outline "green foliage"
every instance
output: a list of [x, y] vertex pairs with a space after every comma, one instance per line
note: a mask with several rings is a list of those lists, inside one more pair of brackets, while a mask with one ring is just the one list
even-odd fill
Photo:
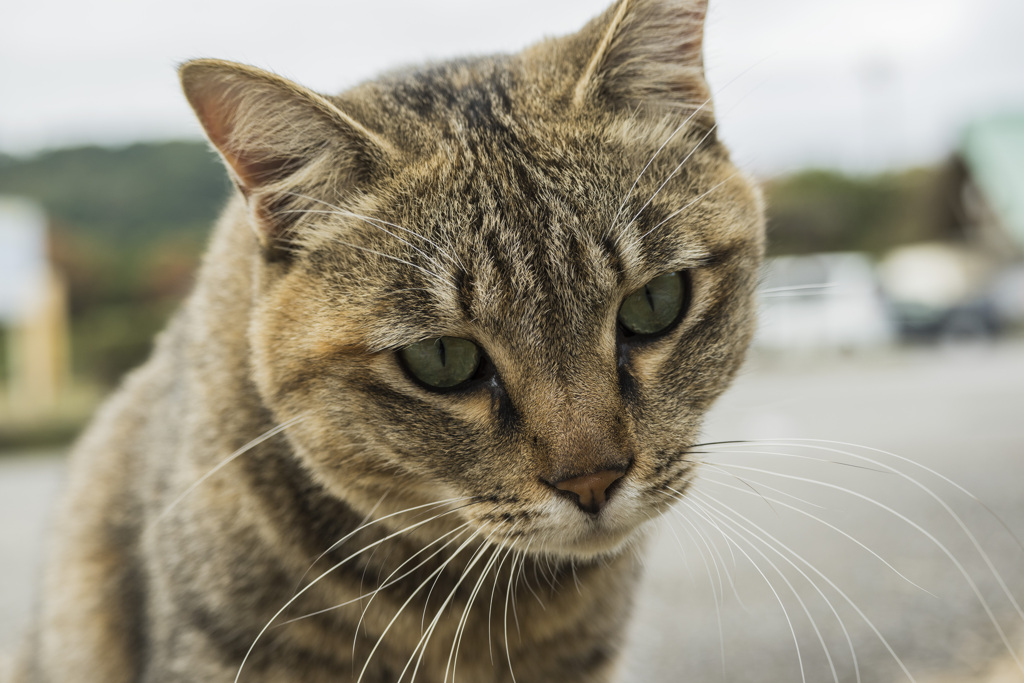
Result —
[[0, 194], [21, 195], [35, 199], [43, 205], [56, 225], [79, 236], [86, 236], [111, 247], [145, 245], [167, 236], [204, 235], [227, 195], [228, 185], [223, 168], [205, 144], [190, 142], [169, 142], [158, 144], [136, 144], [121, 148], [85, 147], [48, 151], [29, 159], [0, 158]]
[[936, 191], [940, 171], [916, 169], [902, 172], [867, 176], [849, 176], [834, 171], [816, 170], [806, 171], [768, 182], [765, 187], [768, 206], [769, 249], [772, 254], [796, 254], [855, 250], [878, 254], [898, 245], [930, 238], [937, 212]]
[[7, 452], [19, 452], [53, 448], [66, 447], [81, 431], [87, 420], [88, 414], [52, 416], [43, 419], [0, 422], [0, 456]]
[[50, 256], [68, 285], [72, 336], [73, 368], [77, 376], [88, 383], [115, 384], [123, 373], [148, 356], [153, 337], [189, 287], [210, 227], [224, 203], [230, 186], [220, 162], [204, 143], [172, 142], [133, 145], [121, 148], [85, 147], [50, 151], [25, 160], [0, 154], [0, 194], [20, 195], [40, 202], [51, 220]]

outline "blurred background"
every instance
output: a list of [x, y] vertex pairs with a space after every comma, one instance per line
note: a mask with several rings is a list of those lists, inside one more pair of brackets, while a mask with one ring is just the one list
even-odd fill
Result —
[[[763, 183], [768, 203], [771, 260], [763, 273], [761, 327], [750, 365], [712, 420], [708, 432], [721, 438], [818, 437], [880, 446], [946, 469], [942, 473], [972, 481], [1013, 531], [1024, 527], [1015, 485], [1024, 473], [1024, 119], [1024, 3], [1016, 0], [716, 0], [709, 11], [705, 53], [722, 135], [740, 166]], [[104, 395], [148, 354], [153, 336], [189, 289], [208, 231], [230, 188], [177, 86], [175, 66], [190, 57], [220, 57], [268, 68], [324, 92], [335, 92], [391, 67], [464, 54], [515, 50], [546, 35], [571, 32], [604, 9], [606, 0], [404, 0], [272, 3], [185, 0], [172, 4], [117, 0], [8, 2], [0, 13], [0, 582], [0, 649], [10, 644], [23, 621], [48, 502], [58, 484], [67, 447]], [[923, 670], [982, 675], [1003, 643], [994, 635], [974, 639], [952, 632], [920, 655]], [[663, 647], [650, 656], [666, 668], [691, 665], [706, 648]], [[677, 590], [671, 561], [652, 569], [652, 590]], [[713, 661], [714, 680], [762, 680], [756, 673], [728, 674]], [[1019, 558], [1006, 556], [1009, 575], [1024, 577]], [[798, 680], [760, 666], [765, 681]], [[780, 661], [792, 661], [792, 643], [782, 639]], [[1018, 545], [993, 532], [999, 548]], [[891, 628], [909, 634], [915, 626], [901, 622]], [[647, 673], [655, 680], [674, 680], [669, 673]]]

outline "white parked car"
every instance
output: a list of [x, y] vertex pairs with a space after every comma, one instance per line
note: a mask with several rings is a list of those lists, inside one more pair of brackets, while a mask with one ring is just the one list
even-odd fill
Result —
[[767, 260], [761, 291], [761, 317], [755, 344], [763, 348], [786, 350], [831, 349], [848, 350], [881, 346], [892, 343], [896, 337], [896, 329], [879, 286], [873, 263], [867, 255], [853, 252], [780, 257]]

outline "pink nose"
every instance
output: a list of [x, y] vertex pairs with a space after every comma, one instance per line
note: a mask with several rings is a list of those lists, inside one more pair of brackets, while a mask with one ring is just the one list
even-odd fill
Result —
[[609, 488], [617, 481], [624, 476], [625, 472], [616, 470], [606, 470], [584, 475], [552, 483], [554, 487], [560, 490], [575, 494], [577, 504], [583, 511], [593, 514], [598, 513], [608, 500]]

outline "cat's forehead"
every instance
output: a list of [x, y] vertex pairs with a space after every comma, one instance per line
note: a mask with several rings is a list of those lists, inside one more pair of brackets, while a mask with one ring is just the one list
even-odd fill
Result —
[[691, 268], [714, 255], [718, 197], [706, 196], [691, 211], [687, 204], [720, 181], [726, 163], [715, 154], [702, 131], [678, 116], [654, 121], [600, 111], [567, 111], [561, 102], [542, 96], [536, 73], [523, 73], [511, 59], [489, 58], [449, 63], [383, 78], [345, 96], [346, 109], [359, 109], [367, 101], [376, 106], [375, 120], [403, 151], [404, 162], [360, 211], [384, 224], [360, 226], [363, 232], [382, 238], [380, 227], [388, 225], [394, 239], [374, 243], [375, 254], [362, 251], [359, 256], [380, 266], [372, 270], [376, 289], [389, 293], [383, 311], [395, 345], [426, 336], [465, 332], [473, 325], [511, 336], [585, 335], [605, 324], [623, 296], [659, 274]]
[[[422, 338], [447, 335], [499, 339], [508, 343], [528, 343], [546, 348], [575, 347], [607, 330], [623, 297], [659, 274], [694, 268], [707, 261], [712, 251], [702, 229], [681, 229], [675, 221], [660, 234], [644, 234], [664, 220], [665, 211], [662, 207], [634, 223], [617, 190], [601, 189], [596, 181], [591, 203], [576, 205], [552, 188], [533, 194], [501, 190], [478, 173], [471, 184], [466, 179], [458, 190], [436, 184], [432, 193], [411, 191], [402, 200], [379, 206], [372, 213], [388, 222], [359, 225], [364, 233], [380, 238], [371, 254], [361, 250], [356, 256], [364, 263], [359, 277], [369, 277], [378, 300], [373, 313], [383, 346], [399, 347]], [[346, 252], [349, 243], [339, 242], [334, 248]], [[388, 228], [391, 237], [382, 233], [380, 226]]]
[[556, 163], [515, 148], [501, 158], [477, 158], [473, 167], [438, 159], [436, 166], [402, 188], [399, 198], [385, 209], [393, 221], [420, 234], [430, 242], [405, 256], [442, 275], [423, 282], [432, 295], [425, 305], [451, 318], [461, 318], [497, 328], [532, 326], [540, 330], [584, 330], [606, 316], [610, 303], [660, 273], [687, 268], [704, 257], [708, 250], [702, 230], [668, 231], [644, 235], [666, 216], [662, 203], [652, 204], [637, 221], [632, 221], [636, 203], [623, 200], [629, 185], [610, 171], [601, 172], [591, 163], [567, 158]]
[[602, 198], [609, 187], [631, 181], [656, 150], [665, 151], [660, 162], [670, 162], [699, 142], [699, 153], [681, 174], [686, 175], [712, 150], [720, 149], [699, 116], [701, 108], [688, 107], [656, 117], [638, 116], [636, 111], [594, 106], [570, 106], [554, 73], [524, 65], [518, 56], [453, 60], [418, 69], [400, 71], [365, 84], [337, 97], [340, 106], [373, 123], [382, 136], [394, 143], [400, 173], [409, 170], [425, 172], [430, 182], [455, 184], [453, 189], [464, 190], [466, 201], [477, 201], [482, 196], [512, 204], [544, 192], [581, 205]]
[[386, 75], [372, 84], [372, 98], [392, 116], [381, 122], [394, 136], [402, 138], [415, 137], [417, 130], [404, 127], [407, 118], [425, 125], [428, 137], [466, 138], [473, 133], [491, 134], [506, 132], [510, 118], [523, 104], [524, 75], [513, 58], [501, 57], [453, 60], [415, 69], [409, 69]]
[[[513, 234], [529, 248], [549, 248], [566, 239], [590, 246], [614, 241], [626, 269], [641, 266], [645, 255], [668, 235], [655, 234], [638, 241], [633, 228], [661, 218], [686, 195], [695, 176], [716, 174], [723, 162], [712, 153], [714, 138], [678, 116], [653, 121], [597, 109], [569, 109], [561, 99], [545, 94], [536, 72], [521, 70], [512, 58], [490, 58], [451, 62], [375, 82], [372, 94], [379, 106], [378, 118], [387, 136], [400, 140], [406, 157], [379, 209], [428, 231], [454, 228], [460, 237], [494, 238]], [[686, 247], [690, 253], [700, 247], [701, 231], [694, 230]], [[631, 221], [638, 208], [645, 209], [636, 221]], [[676, 165], [684, 154], [686, 163]]]

